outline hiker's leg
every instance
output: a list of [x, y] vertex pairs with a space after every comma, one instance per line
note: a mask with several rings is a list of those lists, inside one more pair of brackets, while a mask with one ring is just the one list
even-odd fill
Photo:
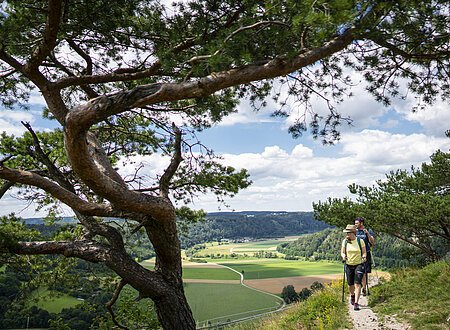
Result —
[[359, 303], [359, 300], [361, 292], [361, 284], [355, 283], [355, 289], [354, 287], [355, 295], [355, 302], [358, 303]]
[[355, 276], [355, 302], [359, 304], [359, 300], [361, 292], [361, 286], [364, 273], [364, 268], [363, 264], [361, 264], [356, 267]]
[[348, 285], [349, 291], [351, 295], [355, 295], [355, 285], [349, 285], [349, 287]]

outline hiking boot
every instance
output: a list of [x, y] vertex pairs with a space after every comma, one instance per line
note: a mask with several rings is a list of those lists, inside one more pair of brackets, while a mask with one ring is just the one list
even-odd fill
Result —
[[367, 295], [366, 290], [364, 287], [362, 290], [362, 295], [365, 296]]
[[358, 303], [354, 303], [354, 309], [355, 311], [359, 311], [360, 309], [359, 304]]
[[354, 305], [355, 303], [355, 295], [351, 295], [351, 305]]

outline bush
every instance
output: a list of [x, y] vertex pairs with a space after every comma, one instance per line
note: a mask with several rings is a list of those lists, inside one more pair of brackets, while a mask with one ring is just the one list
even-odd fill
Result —
[[340, 294], [340, 284], [337, 282], [330, 286], [326, 286], [323, 290], [319, 290], [313, 293], [308, 299], [303, 302], [298, 304], [298, 308], [285, 319], [285, 322], [289, 322], [291, 324], [301, 324], [310, 329], [325, 329], [329, 330], [340, 329], [350, 326], [350, 322], [346, 319], [347, 311], [347, 306], [341, 301]]

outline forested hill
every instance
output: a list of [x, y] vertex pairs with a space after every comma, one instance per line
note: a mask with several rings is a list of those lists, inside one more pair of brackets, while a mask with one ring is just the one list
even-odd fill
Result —
[[[332, 228], [328, 228], [324, 230], [303, 236], [297, 240], [292, 242], [280, 244], [276, 250], [285, 254], [289, 257], [297, 257], [304, 258], [308, 260], [340, 260], [340, 246], [344, 237], [342, 229]], [[420, 251], [411, 245], [391, 236], [386, 234], [376, 233], [375, 236], [376, 240], [376, 244], [372, 247], [375, 265], [384, 268], [392, 268], [406, 266], [414, 264], [419, 264], [423, 261], [419, 255]]]
[[[317, 232], [331, 227], [322, 221], [313, 220], [313, 212], [281, 212], [259, 211], [246, 211], [244, 212], [224, 212], [208, 213], [204, 221], [188, 225], [187, 230], [182, 230], [181, 240], [184, 248], [200, 243], [223, 239], [256, 238], [265, 238], [289, 236]], [[48, 231], [53, 231], [57, 228], [43, 228], [43, 220], [40, 218], [25, 219], [28, 225], [35, 226], [39, 226], [41, 230]], [[74, 218], [66, 217], [57, 222], [66, 224], [77, 222]]]
[[183, 245], [188, 246], [194, 244], [226, 238], [226, 239], [251, 238], [263, 238], [278, 237], [316, 232], [331, 227], [323, 222], [314, 220], [312, 212], [265, 212], [247, 211], [245, 212], [227, 212], [209, 213], [206, 217], [205, 221], [190, 226], [187, 234], [182, 236]]

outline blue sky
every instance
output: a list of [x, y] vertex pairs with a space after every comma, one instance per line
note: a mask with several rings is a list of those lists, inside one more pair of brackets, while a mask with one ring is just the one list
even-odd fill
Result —
[[[312, 203], [332, 197], [350, 196], [347, 187], [351, 183], [373, 185], [376, 180], [384, 178], [389, 171], [399, 169], [409, 169], [411, 165], [418, 166], [423, 162], [429, 161], [429, 156], [438, 149], [449, 151], [450, 141], [444, 134], [450, 123], [450, 113], [448, 104], [440, 101], [425, 111], [411, 113], [412, 100], [395, 101], [388, 109], [376, 102], [366, 93], [363, 85], [356, 87], [355, 96], [340, 105], [337, 110], [354, 119], [353, 126], [343, 126], [341, 130], [341, 141], [332, 146], [325, 146], [306, 132], [302, 138], [294, 139], [286, 132], [289, 125], [302, 110], [291, 104], [292, 116], [286, 119], [269, 117], [275, 106], [269, 102], [267, 107], [258, 112], [253, 111], [246, 100], [241, 101], [237, 112], [228, 117], [219, 125], [198, 134], [199, 139], [223, 157], [222, 163], [239, 168], [248, 168], [253, 184], [233, 198], [226, 201], [230, 208], [219, 205], [213, 195], [202, 196], [189, 206], [197, 209], [201, 208], [207, 211], [232, 210], [312, 211]], [[54, 127], [56, 123], [40, 118], [40, 112], [43, 102], [36, 94], [32, 99], [33, 105], [30, 111], [13, 111], [0, 109], [0, 130], [18, 135], [24, 131], [21, 120], [29, 121], [37, 131]], [[11, 190], [0, 202], [0, 215], [14, 212], [23, 217], [43, 216], [42, 212], [36, 213], [33, 205], [28, 205], [17, 199], [16, 190]], [[144, 173], [154, 177], [165, 168], [168, 159], [158, 154], [151, 157], [134, 156], [137, 165], [144, 164]], [[135, 173], [133, 168], [127, 166], [119, 171], [124, 175]], [[318, 99], [314, 106], [317, 111], [324, 111]]]
[[[353, 118], [353, 126], [341, 126], [341, 141], [332, 146], [323, 146], [320, 141], [313, 139], [309, 133], [298, 139], [293, 139], [288, 133], [288, 126], [304, 113], [304, 109], [294, 102], [288, 103], [290, 117], [282, 119], [269, 116], [278, 107], [269, 99], [267, 106], [258, 112], [252, 110], [247, 100], [241, 100], [237, 111], [212, 128], [198, 134], [200, 140], [223, 157], [222, 162], [238, 169], [245, 168], [249, 171], [253, 184], [233, 198], [226, 201], [230, 209], [218, 204], [214, 195], [200, 196], [190, 207], [207, 211], [230, 210], [312, 211], [312, 203], [332, 197], [350, 196], [347, 187], [351, 183], [372, 185], [390, 171], [409, 168], [428, 161], [431, 154], [438, 149], [449, 152], [450, 140], [444, 133], [450, 126], [450, 108], [448, 103], [439, 101], [425, 110], [411, 113], [415, 100], [413, 94], [402, 100], [394, 100], [390, 107], [385, 107], [375, 101], [365, 88], [364, 82], [352, 88], [353, 96], [337, 106], [337, 110], [345, 117]], [[0, 108], [0, 130], [11, 134], [20, 135], [26, 129], [20, 124], [21, 120], [30, 122], [35, 130], [49, 129], [57, 125], [53, 122], [42, 119], [40, 111], [44, 104], [39, 94], [32, 94], [30, 111], [11, 111]], [[17, 191], [13, 189], [0, 200], [0, 216], [14, 212], [23, 217], [43, 216], [43, 212], [35, 213], [35, 207], [17, 199]], [[159, 154], [151, 157], [134, 156], [136, 166], [143, 165], [142, 173], [154, 178], [161, 173], [169, 160]], [[323, 115], [328, 111], [324, 103], [317, 99], [312, 99], [313, 110]], [[134, 168], [129, 166], [119, 169], [122, 175], [134, 175]], [[360, 76], [350, 72], [354, 82], [362, 80]], [[174, 118], [176, 122], [181, 123], [180, 119]]]

